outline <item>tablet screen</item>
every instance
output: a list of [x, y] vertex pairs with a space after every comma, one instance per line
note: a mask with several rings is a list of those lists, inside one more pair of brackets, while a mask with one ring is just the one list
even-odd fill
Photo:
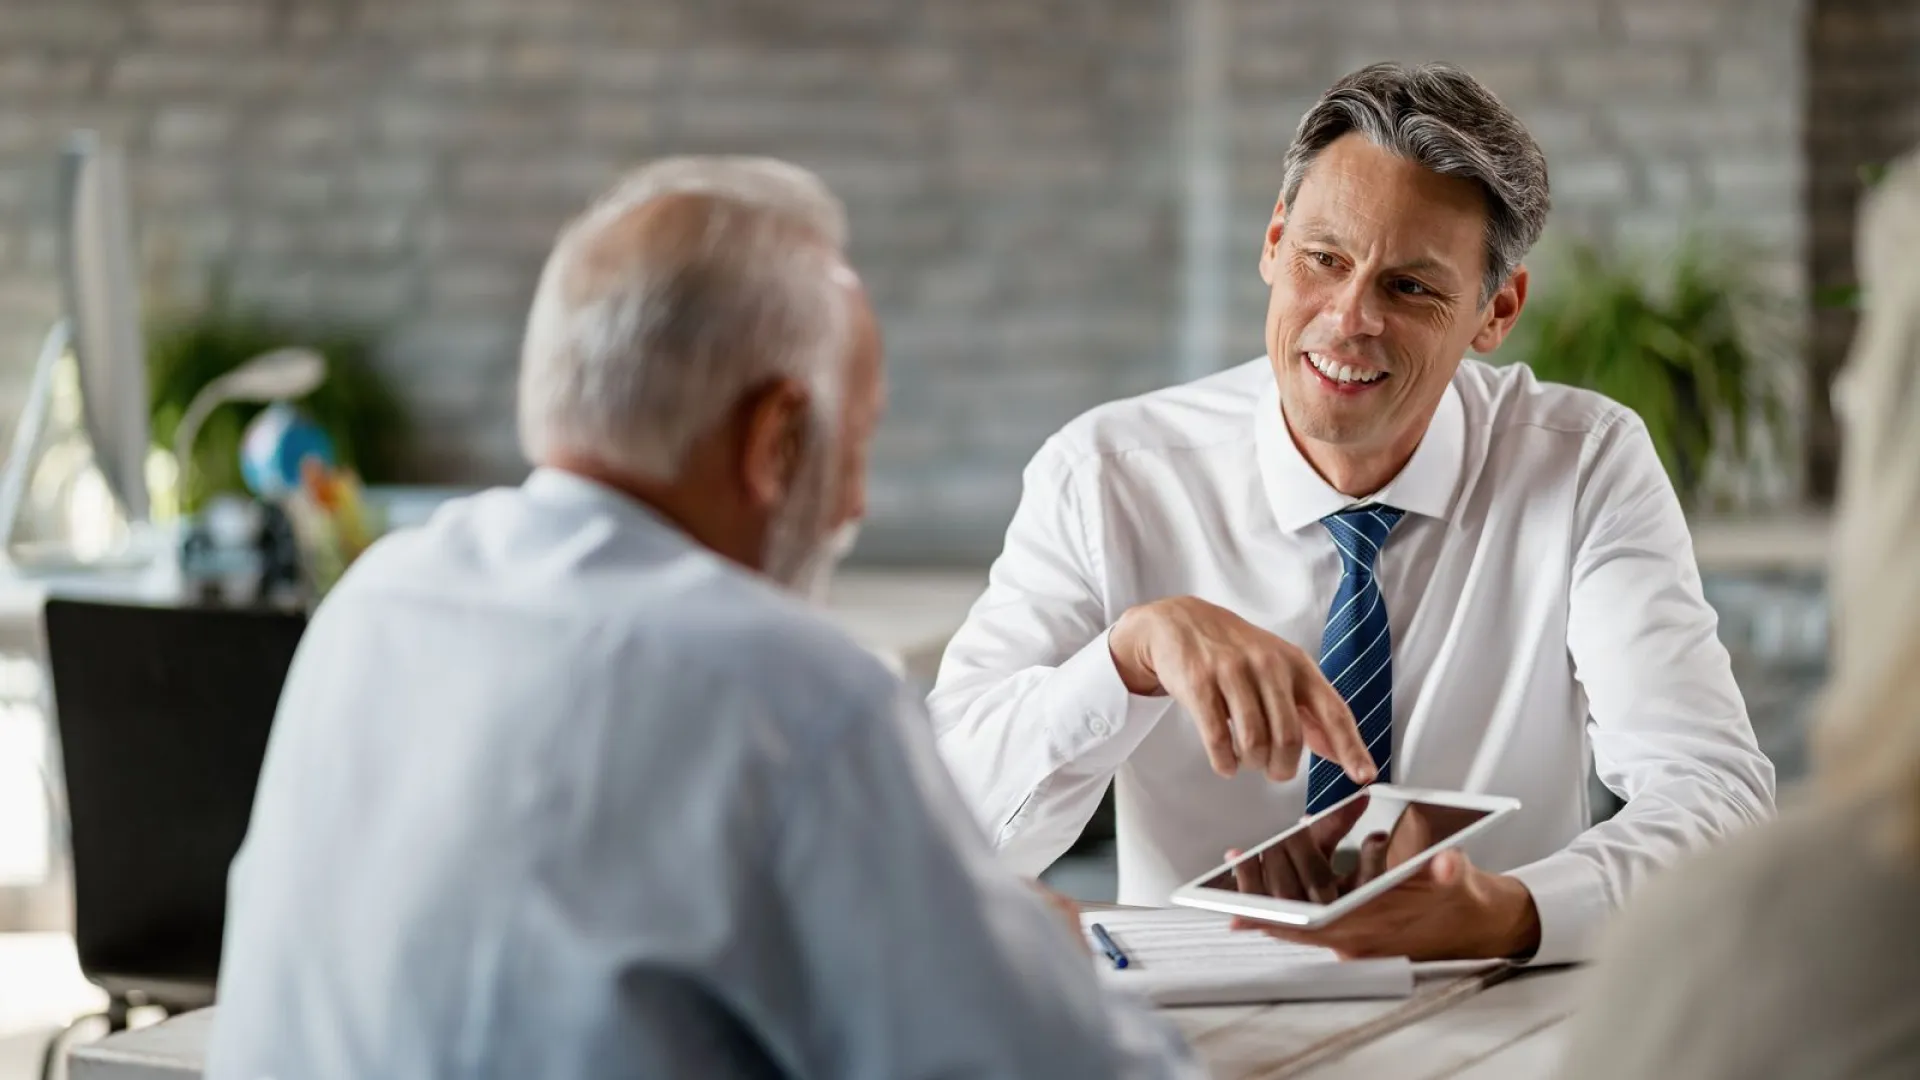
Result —
[[1493, 812], [1489, 810], [1439, 804], [1366, 789], [1314, 819], [1251, 852], [1229, 861], [1223, 871], [1201, 884], [1203, 888], [1271, 897], [1303, 903], [1330, 904], [1360, 888], [1387, 871], [1417, 857]]

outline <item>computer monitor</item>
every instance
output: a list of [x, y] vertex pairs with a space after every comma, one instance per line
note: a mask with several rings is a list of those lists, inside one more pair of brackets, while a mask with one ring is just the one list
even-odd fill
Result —
[[144, 521], [149, 514], [145, 467], [150, 446], [148, 382], [137, 273], [123, 158], [118, 150], [86, 131], [74, 134], [62, 158], [60, 221], [64, 296], [72, 348], [78, 362], [86, 427], [93, 444], [97, 464], [131, 521]]
[[145, 469], [150, 444], [148, 379], [124, 168], [119, 152], [88, 131], [74, 134], [60, 161], [57, 233], [60, 243], [63, 310], [45, 337], [0, 477], [0, 548], [13, 569], [37, 572], [143, 566], [154, 555]]

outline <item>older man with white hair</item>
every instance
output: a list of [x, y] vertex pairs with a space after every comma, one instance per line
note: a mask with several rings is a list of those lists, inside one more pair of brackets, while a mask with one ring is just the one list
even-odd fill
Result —
[[1176, 1034], [1137, 1005], [1101, 993], [1090, 958], [1035, 891], [1000, 866], [938, 761], [927, 720], [880, 665], [788, 594], [827, 572], [837, 535], [863, 512], [864, 453], [881, 405], [881, 346], [868, 301], [842, 254], [843, 212], [814, 177], [774, 161], [679, 159], [641, 171], [564, 231], [540, 281], [525, 339], [518, 422], [535, 473], [521, 486], [464, 499], [368, 552], [317, 611], [283, 694], [247, 840], [235, 866], [209, 1077], [980, 1076], [1168, 1076], [1195, 1068]]

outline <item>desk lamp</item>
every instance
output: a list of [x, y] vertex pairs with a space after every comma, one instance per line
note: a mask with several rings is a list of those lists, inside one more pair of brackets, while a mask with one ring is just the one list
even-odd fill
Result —
[[313, 350], [302, 348], [280, 348], [257, 356], [231, 371], [211, 381], [191, 400], [176, 429], [174, 448], [178, 471], [176, 485], [183, 514], [190, 482], [193, 444], [203, 423], [219, 405], [231, 402], [265, 403], [302, 397], [317, 388], [326, 378], [325, 358]]

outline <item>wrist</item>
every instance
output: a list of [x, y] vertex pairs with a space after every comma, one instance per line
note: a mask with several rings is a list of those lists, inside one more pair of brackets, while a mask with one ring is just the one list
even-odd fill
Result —
[[1109, 654], [1116, 671], [1129, 693], [1141, 696], [1161, 693], [1161, 686], [1145, 656], [1146, 651], [1140, 642], [1142, 618], [1146, 615], [1147, 604], [1126, 609], [1110, 628], [1107, 637]]
[[1506, 874], [1485, 874], [1483, 883], [1489, 915], [1487, 922], [1489, 934], [1481, 954], [1487, 958], [1528, 960], [1540, 949], [1541, 927], [1538, 910], [1530, 890], [1518, 879]]

